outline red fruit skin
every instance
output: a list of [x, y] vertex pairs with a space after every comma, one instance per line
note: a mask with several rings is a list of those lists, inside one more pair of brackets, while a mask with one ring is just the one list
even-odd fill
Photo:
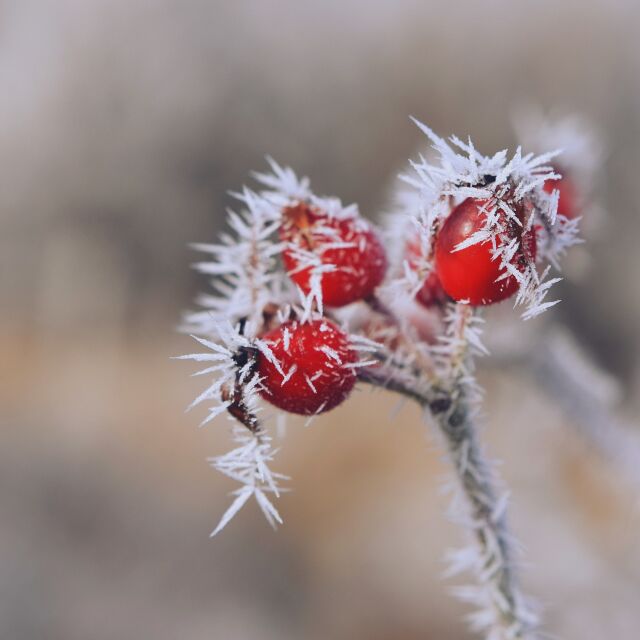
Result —
[[[387, 260], [385, 250], [376, 233], [368, 222], [361, 218], [335, 218], [304, 203], [300, 203], [285, 210], [285, 220], [280, 233], [282, 239], [292, 243], [302, 249], [313, 252], [320, 257], [322, 263], [336, 265], [336, 270], [322, 274], [321, 285], [323, 304], [328, 307], [341, 307], [370, 296], [384, 278], [387, 268]], [[293, 251], [286, 249], [283, 253], [283, 262], [291, 278], [306, 295], [310, 292], [311, 268], [304, 268], [299, 270], [300, 264]], [[338, 241], [354, 244], [345, 248], [323, 248]]]
[[[437, 237], [435, 254], [436, 270], [444, 289], [449, 296], [458, 301], [467, 301], [473, 305], [489, 305], [506, 299], [515, 294], [518, 289], [517, 281], [512, 275], [496, 283], [496, 279], [504, 272], [500, 268], [500, 259], [492, 260], [492, 245], [490, 241], [473, 245], [459, 251], [454, 251], [455, 247], [481, 228], [486, 217], [480, 211], [486, 201], [467, 198], [453, 210], [442, 226]], [[524, 268], [527, 259], [535, 260], [536, 252], [536, 239], [534, 230], [529, 230], [522, 235], [520, 243], [522, 248], [513, 258], [513, 262], [519, 269]], [[514, 233], [522, 233], [521, 228], [514, 225]]]
[[441, 283], [437, 273], [435, 270], [429, 273], [422, 286], [417, 292], [415, 297], [416, 301], [426, 308], [430, 308], [443, 305], [449, 298]]
[[[264, 335], [262, 339], [268, 343], [285, 376], [296, 366], [296, 371], [283, 383], [284, 378], [274, 365], [262, 353], [258, 357], [258, 373], [263, 379], [260, 393], [269, 402], [279, 408], [291, 413], [309, 415], [325, 412], [339, 405], [348, 397], [356, 382], [355, 369], [344, 366], [358, 361], [357, 354], [351, 346], [345, 333], [329, 320], [321, 319], [301, 324], [296, 321], [289, 321]], [[288, 343], [284, 335], [288, 332], [289, 336]]]
[[577, 217], [579, 212], [578, 205], [578, 193], [574, 183], [568, 176], [557, 180], [548, 180], [544, 183], [543, 187], [546, 192], [550, 194], [557, 189], [559, 192], [558, 213], [569, 219], [573, 219]]
[[[449, 298], [447, 294], [443, 288], [437, 273], [434, 268], [426, 278], [422, 286], [418, 291], [415, 296], [416, 301], [426, 308], [430, 308], [443, 305]], [[407, 243], [406, 252], [408, 259], [409, 265], [412, 269], [416, 269], [421, 258], [423, 251], [420, 245], [417, 241], [413, 240]]]

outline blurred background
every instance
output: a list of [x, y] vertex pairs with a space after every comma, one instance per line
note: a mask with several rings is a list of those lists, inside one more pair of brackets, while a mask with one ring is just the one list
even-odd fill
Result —
[[[274, 534], [252, 504], [214, 541], [207, 537], [227, 503], [232, 485], [209, 469], [204, 459], [228, 448], [228, 423], [222, 420], [199, 432], [199, 416], [182, 412], [201, 387], [186, 363], [169, 362], [169, 356], [192, 350], [188, 339], [173, 332], [182, 311], [206, 283], [188, 268], [196, 257], [186, 243], [214, 240], [230, 196], [269, 155], [311, 177], [316, 190], [357, 202], [372, 219], [385, 207], [392, 178], [424, 142], [407, 116], [416, 115], [441, 134], [471, 135], [486, 154], [514, 144], [511, 111], [522, 102], [586, 115], [600, 131], [609, 152], [595, 194], [608, 211], [577, 277], [562, 285], [563, 303], [546, 318], [525, 324], [512, 317], [515, 336], [563, 325], [616, 389], [614, 415], [634, 427], [640, 409], [638, 363], [640, 307], [640, 223], [637, 184], [640, 150], [640, 8], [633, 0], [447, 2], [432, 0], [238, 1], [192, 0], [1, 0], [0, 5], [0, 600], [0, 637], [14, 640], [209, 639], [469, 639], [462, 617], [467, 608], [448, 597], [455, 580], [443, 581], [443, 551], [460, 540], [444, 516], [446, 501], [439, 491], [447, 469], [431, 435], [410, 405], [393, 416], [394, 398], [359, 393], [346, 405], [306, 428], [292, 420], [276, 469], [293, 476], [294, 491], [278, 503], [286, 525]], [[546, 629], [562, 638], [636, 640], [640, 623], [639, 485], [632, 485], [616, 464], [601, 458], [581, 435], [580, 425], [525, 366], [483, 367], [479, 376], [487, 391], [485, 434], [491, 455], [503, 460], [502, 473], [513, 494], [512, 526], [526, 549], [525, 586], [545, 607]]]

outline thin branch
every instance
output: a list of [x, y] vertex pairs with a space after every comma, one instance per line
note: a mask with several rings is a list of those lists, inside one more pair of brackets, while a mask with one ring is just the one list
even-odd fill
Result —
[[429, 386], [422, 387], [409, 378], [404, 370], [390, 365], [382, 365], [377, 367], [363, 368], [358, 371], [358, 379], [362, 382], [391, 391], [412, 399], [423, 407], [428, 409], [434, 414], [439, 414], [450, 408], [451, 398], [444, 392]]
[[395, 392], [410, 398], [429, 411], [442, 434], [458, 483], [466, 502], [467, 510], [465, 521], [477, 542], [477, 549], [457, 568], [475, 570], [480, 584], [480, 589], [465, 589], [460, 595], [480, 607], [480, 612], [472, 618], [477, 627], [484, 627], [492, 640], [534, 639], [535, 618], [525, 605], [514, 568], [512, 545], [506, 522], [506, 500], [499, 498], [489, 465], [484, 458], [467, 398], [464, 383], [458, 381], [448, 392], [423, 386], [409, 380], [404, 372], [381, 366], [359, 372], [359, 379], [363, 382]]

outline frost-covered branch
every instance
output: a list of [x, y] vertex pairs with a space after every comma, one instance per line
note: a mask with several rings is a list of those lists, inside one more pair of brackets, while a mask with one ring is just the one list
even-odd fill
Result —
[[[494, 640], [534, 638], [537, 618], [527, 606], [520, 590], [515, 570], [513, 542], [506, 523], [507, 494], [500, 495], [490, 465], [484, 458], [474, 418], [478, 391], [471, 379], [472, 367], [470, 350], [482, 350], [469, 308], [453, 308], [449, 314], [450, 334], [439, 353], [442, 361], [448, 359], [441, 387], [435, 389], [421, 383], [419, 377], [388, 365], [363, 371], [359, 376], [361, 381], [402, 395], [415, 401], [425, 409], [437, 426], [452, 465], [456, 482], [452, 513], [456, 521], [468, 529], [475, 541], [474, 546], [450, 553], [450, 576], [466, 570], [474, 572], [478, 581], [477, 585], [456, 589], [456, 595], [477, 607], [478, 611], [469, 617], [473, 627], [487, 632], [487, 638]], [[469, 339], [468, 331], [474, 336]]]

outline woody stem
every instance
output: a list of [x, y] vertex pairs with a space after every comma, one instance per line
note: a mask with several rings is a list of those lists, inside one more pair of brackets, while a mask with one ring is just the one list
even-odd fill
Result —
[[462, 383], [456, 383], [448, 393], [441, 389], [434, 389], [410, 380], [406, 374], [383, 366], [373, 370], [359, 372], [359, 379], [363, 382], [398, 393], [415, 401], [430, 413], [444, 439], [458, 485], [465, 499], [467, 509], [466, 520], [476, 544], [475, 563], [471, 568], [475, 570], [481, 588], [476, 599], [489, 615], [488, 636], [497, 640], [532, 640], [535, 636], [534, 631], [535, 619], [525, 607], [512, 562], [513, 553], [505, 515], [505, 502], [499, 499], [490, 468], [483, 454]]

